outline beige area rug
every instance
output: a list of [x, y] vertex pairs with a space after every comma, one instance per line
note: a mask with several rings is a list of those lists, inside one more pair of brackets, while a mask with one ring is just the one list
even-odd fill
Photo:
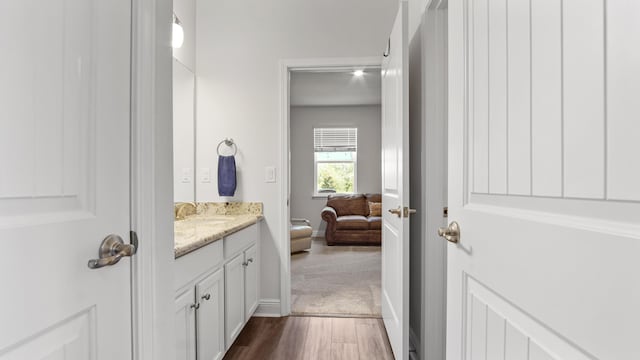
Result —
[[291, 255], [291, 266], [292, 314], [297, 315], [357, 316], [370, 317], [381, 317], [380, 299], [381, 295], [381, 246], [327, 246], [323, 238], [314, 238], [312, 244], [312, 250]]

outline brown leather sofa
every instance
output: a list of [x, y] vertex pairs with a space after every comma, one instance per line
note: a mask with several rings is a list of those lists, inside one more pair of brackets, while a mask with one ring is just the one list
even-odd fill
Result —
[[327, 225], [325, 235], [327, 245], [381, 245], [381, 228], [382, 220], [381, 216], [370, 216], [369, 202], [381, 202], [381, 194], [360, 194], [346, 195], [330, 194], [327, 200], [326, 206], [322, 212], [322, 219], [326, 221]]

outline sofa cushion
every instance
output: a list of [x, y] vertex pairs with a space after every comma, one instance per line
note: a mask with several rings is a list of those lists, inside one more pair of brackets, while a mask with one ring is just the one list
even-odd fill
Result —
[[372, 202], [382, 202], [382, 195], [380, 194], [365, 194], [367, 201]]
[[338, 217], [342, 216], [353, 215], [368, 216], [369, 211], [368, 206], [367, 200], [363, 194], [354, 194], [352, 195], [329, 195], [327, 201], [327, 205], [335, 209]]
[[382, 217], [376, 216], [371, 216], [369, 217], [368, 218], [369, 230], [381, 230], [382, 221]]
[[[382, 198], [381, 194], [374, 194], [368, 193], [364, 195], [367, 202], [367, 203], [371, 202], [376, 203], [380, 203], [382, 202]], [[365, 216], [371, 216], [370, 209], [367, 210], [369, 210]], [[373, 216], [378, 216], [374, 214]]]
[[337, 218], [337, 222], [336, 226], [337, 230], [369, 230], [369, 225], [368, 220], [366, 217], [359, 215], [348, 215], [346, 216], [340, 216]]
[[382, 206], [381, 202], [373, 202], [369, 201], [368, 203], [369, 207], [369, 212], [368, 216], [373, 216], [380, 217], [381, 215], [381, 206]]

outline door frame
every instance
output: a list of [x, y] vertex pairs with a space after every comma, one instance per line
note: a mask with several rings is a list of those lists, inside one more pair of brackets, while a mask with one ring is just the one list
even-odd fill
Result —
[[172, 0], [140, 0], [131, 2], [131, 66], [130, 107], [131, 131], [130, 190], [131, 202], [130, 207], [131, 229], [137, 232], [139, 240], [139, 248], [131, 263], [132, 360], [167, 360], [175, 358], [175, 350], [173, 318], [174, 307], [173, 270], [174, 257], [173, 222], [173, 191], [172, 158], [172, 143], [172, 67], [171, 37]]
[[420, 359], [445, 359], [446, 353], [447, 242], [437, 236], [437, 227], [446, 226], [447, 218], [443, 216], [443, 208], [447, 206], [448, 196], [448, 55], [447, 47], [448, 41], [448, 0], [433, 0], [428, 3], [421, 20], [421, 74], [422, 86], [421, 91], [422, 123], [422, 151], [424, 155], [421, 184], [423, 196], [421, 206], [425, 210], [421, 216], [423, 222], [421, 238], [423, 242], [421, 272], [423, 276], [422, 281], [421, 322], [420, 326], [421, 338], [418, 343]]
[[334, 69], [352, 69], [359, 66], [380, 68], [382, 61], [382, 56], [378, 57], [360, 57], [326, 58], [290, 59], [280, 60], [279, 64], [280, 70], [279, 74], [280, 84], [280, 107], [279, 112], [280, 124], [280, 162], [281, 174], [280, 219], [281, 230], [276, 243], [281, 261], [280, 274], [280, 316], [288, 316], [291, 312], [291, 273], [289, 220], [290, 216], [289, 202], [290, 190], [290, 170], [289, 163], [290, 141], [290, 85], [289, 76], [292, 71], [304, 71]]

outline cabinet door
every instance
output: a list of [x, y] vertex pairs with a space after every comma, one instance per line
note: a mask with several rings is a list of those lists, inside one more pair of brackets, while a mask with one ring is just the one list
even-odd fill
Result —
[[175, 323], [176, 355], [176, 360], [196, 360], [196, 339], [195, 334], [196, 330], [195, 325], [195, 296], [194, 289], [192, 288], [187, 291], [178, 295], [175, 300]]
[[245, 256], [245, 319], [249, 319], [253, 314], [257, 307], [258, 303], [258, 269], [257, 246], [253, 245], [244, 252]]
[[197, 338], [198, 360], [215, 360], [222, 359], [225, 350], [224, 337], [224, 293], [223, 270], [221, 269], [215, 272], [196, 284], [196, 298], [200, 305], [197, 311]]
[[231, 345], [240, 332], [244, 324], [244, 260], [244, 254], [241, 253], [225, 264], [225, 341], [227, 350]]

